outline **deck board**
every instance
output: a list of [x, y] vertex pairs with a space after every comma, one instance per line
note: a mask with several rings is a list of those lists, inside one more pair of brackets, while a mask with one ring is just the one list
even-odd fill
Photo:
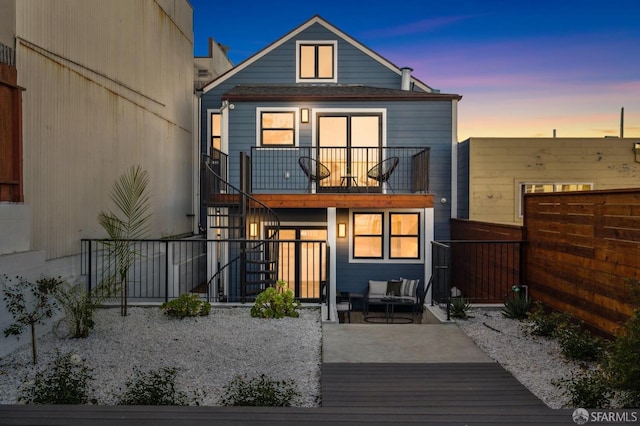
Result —
[[413, 424], [470, 425], [573, 425], [571, 410], [551, 410], [497, 363], [480, 363], [383, 364], [379, 363], [323, 363], [321, 367], [322, 406], [317, 408], [243, 407], [198, 407], [84, 406], [0, 405], [0, 425], [64, 425], [93, 426], [234, 425], [391, 425]]

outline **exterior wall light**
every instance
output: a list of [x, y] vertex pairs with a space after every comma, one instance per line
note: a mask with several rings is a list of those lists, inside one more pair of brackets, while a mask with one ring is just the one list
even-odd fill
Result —
[[339, 223], [338, 226], [338, 235], [336, 235], [340, 238], [342, 238], [346, 237], [346, 223]]
[[635, 143], [633, 148], [635, 155], [635, 162], [636, 162], [640, 163], [640, 143]]
[[308, 108], [302, 108], [301, 111], [301, 122], [304, 123], [309, 123], [309, 119], [310, 117]]
[[258, 235], [258, 225], [259, 224], [251, 222], [253, 223], [250, 223], [249, 234], [250, 237], [257, 237]]

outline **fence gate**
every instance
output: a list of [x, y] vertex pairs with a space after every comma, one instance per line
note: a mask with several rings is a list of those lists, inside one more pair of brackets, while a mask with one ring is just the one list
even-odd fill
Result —
[[432, 245], [432, 276], [433, 280], [432, 297], [432, 303], [444, 303], [448, 300], [450, 284], [450, 275], [451, 253], [450, 246], [433, 240]]

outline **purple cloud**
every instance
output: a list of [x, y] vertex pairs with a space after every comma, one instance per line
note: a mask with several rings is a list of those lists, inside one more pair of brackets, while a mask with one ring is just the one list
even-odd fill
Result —
[[451, 25], [470, 18], [468, 15], [463, 15], [459, 16], [449, 16], [425, 19], [393, 27], [383, 28], [365, 32], [362, 35], [368, 38], [377, 38], [399, 36], [424, 33], [433, 31], [437, 29]]

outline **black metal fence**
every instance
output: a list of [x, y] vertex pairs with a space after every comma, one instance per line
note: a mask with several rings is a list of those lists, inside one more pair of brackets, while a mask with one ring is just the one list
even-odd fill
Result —
[[[313, 167], [326, 167], [329, 176], [315, 182], [315, 192], [379, 192], [383, 191], [401, 193], [428, 192], [429, 186], [429, 148], [383, 147], [333, 148], [299, 147], [291, 148], [275, 148], [253, 147], [251, 151], [252, 165], [252, 192], [286, 193], [308, 192], [310, 178], [303, 170], [299, 162], [299, 158], [310, 157], [321, 164]], [[384, 160], [397, 158], [397, 163], [384, 182], [374, 179], [373, 169]]]
[[461, 296], [466, 298], [473, 303], [502, 303], [507, 293], [517, 284], [524, 284], [524, 241], [484, 241], [459, 240], [455, 241], [432, 241], [432, 272], [433, 280], [432, 303], [448, 303], [451, 297]]
[[[122, 276], [126, 282], [128, 299], [132, 302], [164, 302], [178, 297], [185, 292], [197, 293], [211, 302], [242, 302], [241, 277], [247, 272], [242, 270], [241, 253], [248, 240], [208, 240], [195, 237], [188, 239], [147, 240], [129, 240], [83, 239], [81, 252], [82, 274], [87, 277], [88, 288], [103, 291], [106, 283], [120, 282]], [[279, 254], [278, 279], [285, 281], [294, 292], [296, 299], [308, 302], [320, 302], [320, 283], [327, 280], [327, 264], [328, 258], [326, 241], [292, 240], [277, 240]]]

